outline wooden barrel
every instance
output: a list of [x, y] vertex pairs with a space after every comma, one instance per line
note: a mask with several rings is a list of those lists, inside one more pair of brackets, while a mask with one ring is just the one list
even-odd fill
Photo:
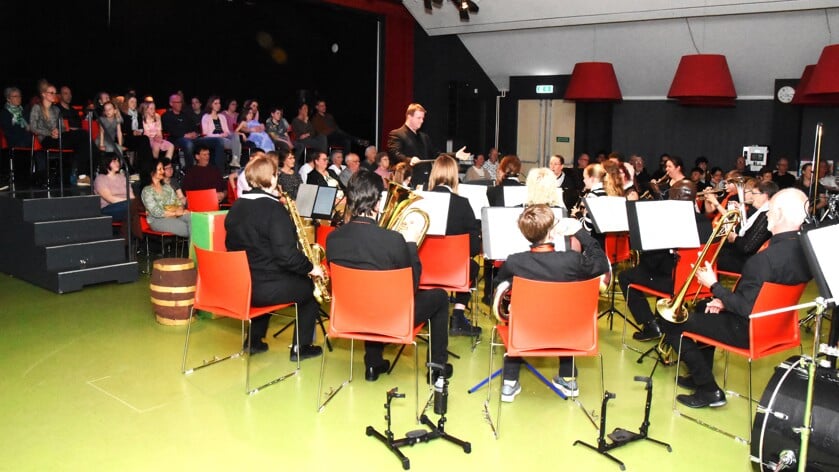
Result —
[[158, 322], [165, 325], [183, 325], [188, 323], [190, 311], [194, 301], [197, 274], [194, 263], [191, 259], [183, 258], [164, 258], [155, 260], [150, 280], [151, 301], [153, 306], [153, 311]]

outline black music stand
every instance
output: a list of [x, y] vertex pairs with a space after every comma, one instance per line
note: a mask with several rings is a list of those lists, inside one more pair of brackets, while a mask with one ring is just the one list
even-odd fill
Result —
[[[622, 197], [599, 197], [582, 199], [582, 202], [591, 218], [594, 225], [594, 230], [606, 236], [610, 234], [625, 233], [629, 230], [626, 206], [626, 199]], [[609, 297], [610, 307], [598, 314], [598, 319], [607, 316], [609, 321], [609, 330], [613, 329], [614, 314], [618, 315], [637, 330], [641, 329], [615, 306], [615, 295], [617, 259], [617, 243], [613, 249], [610, 260], [610, 279], [608, 284], [611, 288]]]
[[[839, 225], [835, 224], [807, 229], [802, 232], [801, 242], [810, 268], [818, 287], [820, 295], [827, 300], [833, 300], [839, 292], [839, 267], [835, 262], [839, 256], [836, 245], [837, 238], [839, 238]], [[839, 305], [834, 302], [833, 315], [831, 322], [831, 329], [828, 338], [828, 345], [839, 348], [839, 321], [835, 315], [839, 312]], [[816, 319], [814, 346], [819, 344], [820, 339], [818, 313]], [[837, 366], [838, 356], [829, 356], [834, 366]]]

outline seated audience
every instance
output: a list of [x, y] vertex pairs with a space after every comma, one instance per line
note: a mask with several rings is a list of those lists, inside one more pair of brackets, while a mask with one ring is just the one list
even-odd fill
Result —
[[210, 154], [209, 149], [202, 145], [196, 146], [196, 155], [195, 153], [196, 164], [187, 170], [182, 181], [181, 187], [184, 193], [193, 190], [215, 189], [217, 193], [219, 203], [225, 198], [226, 194], [227, 185], [220, 171], [215, 166], [209, 166]]
[[146, 210], [148, 222], [152, 230], [163, 232], [169, 232], [182, 237], [190, 237], [190, 218], [189, 211], [185, 210], [172, 187], [164, 183], [164, 175], [163, 163], [159, 161], [154, 164], [148, 175], [150, 179], [150, 184], [144, 187], [141, 194], [142, 201]]

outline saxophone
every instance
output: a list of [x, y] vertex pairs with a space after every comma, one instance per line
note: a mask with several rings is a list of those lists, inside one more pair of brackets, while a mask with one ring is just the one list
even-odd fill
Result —
[[[295, 202], [288, 193], [282, 191], [281, 196], [286, 200], [286, 207], [291, 217], [296, 229], [298, 242], [301, 250], [314, 266], [321, 266], [321, 262], [325, 256], [324, 248], [317, 244], [311, 244], [308, 240], [303, 222], [298, 212]], [[329, 289], [329, 279], [327, 275], [321, 277], [317, 277], [313, 279], [314, 285], [313, 295], [319, 304], [327, 303], [331, 302], [331, 295]], [[322, 273], [326, 274], [324, 269]]]

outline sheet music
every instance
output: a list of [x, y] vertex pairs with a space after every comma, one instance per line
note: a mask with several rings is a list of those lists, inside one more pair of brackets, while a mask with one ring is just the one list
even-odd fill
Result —
[[[807, 250], [808, 261], [812, 272], [819, 286], [820, 294], [827, 299], [839, 296], [839, 261], [839, 248], [836, 247], [839, 240], [839, 225], [834, 224], [807, 231], [803, 234], [802, 242]], [[825, 294], [825, 289], [830, 292]]]
[[303, 217], [311, 218], [312, 212], [315, 205], [315, 201], [317, 194], [318, 186], [304, 183], [299, 186], [297, 196], [295, 200], [299, 215]]
[[502, 186], [505, 207], [514, 207], [523, 205], [526, 202], [527, 190], [526, 186], [510, 185], [512, 186]]
[[592, 218], [594, 224], [597, 231], [601, 233], [618, 232], [625, 232], [629, 230], [626, 206], [626, 197], [605, 196], [603, 197], [584, 198], [583, 202]]
[[[481, 223], [482, 227], [483, 247], [485, 258], [496, 260], [506, 260], [510, 254], [529, 251], [531, 243], [523, 236], [518, 227], [518, 217], [525, 209], [521, 207], [483, 207], [482, 212]], [[566, 251], [565, 239], [554, 241], [556, 251]], [[563, 218], [564, 209], [553, 208], [556, 222]]]
[[699, 247], [700, 243], [695, 216], [694, 203], [690, 201], [668, 200], [659, 201], [635, 201], [627, 203], [627, 211], [629, 220], [630, 240], [632, 249], [646, 250]]
[[487, 191], [488, 187], [483, 185], [459, 184], [458, 187], [458, 194], [468, 199], [474, 213], [476, 219], [481, 219], [481, 209], [489, 206], [487, 195]]
[[429, 216], [429, 228], [427, 234], [432, 235], [445, 235], [446, 232], [449, 208], [450, 194], [446, 192], [415, 191], [422, 199], [415, 201], [409, 208], [417, 208], [425, 211]]
[[299, 187], [297, 197], [295, 200], [300, 217], [314, 218], [328, 219], [331, 218], [337, 192], [337, 188], [327, 187], [320, 187], [316, 185], [302, 183]]

